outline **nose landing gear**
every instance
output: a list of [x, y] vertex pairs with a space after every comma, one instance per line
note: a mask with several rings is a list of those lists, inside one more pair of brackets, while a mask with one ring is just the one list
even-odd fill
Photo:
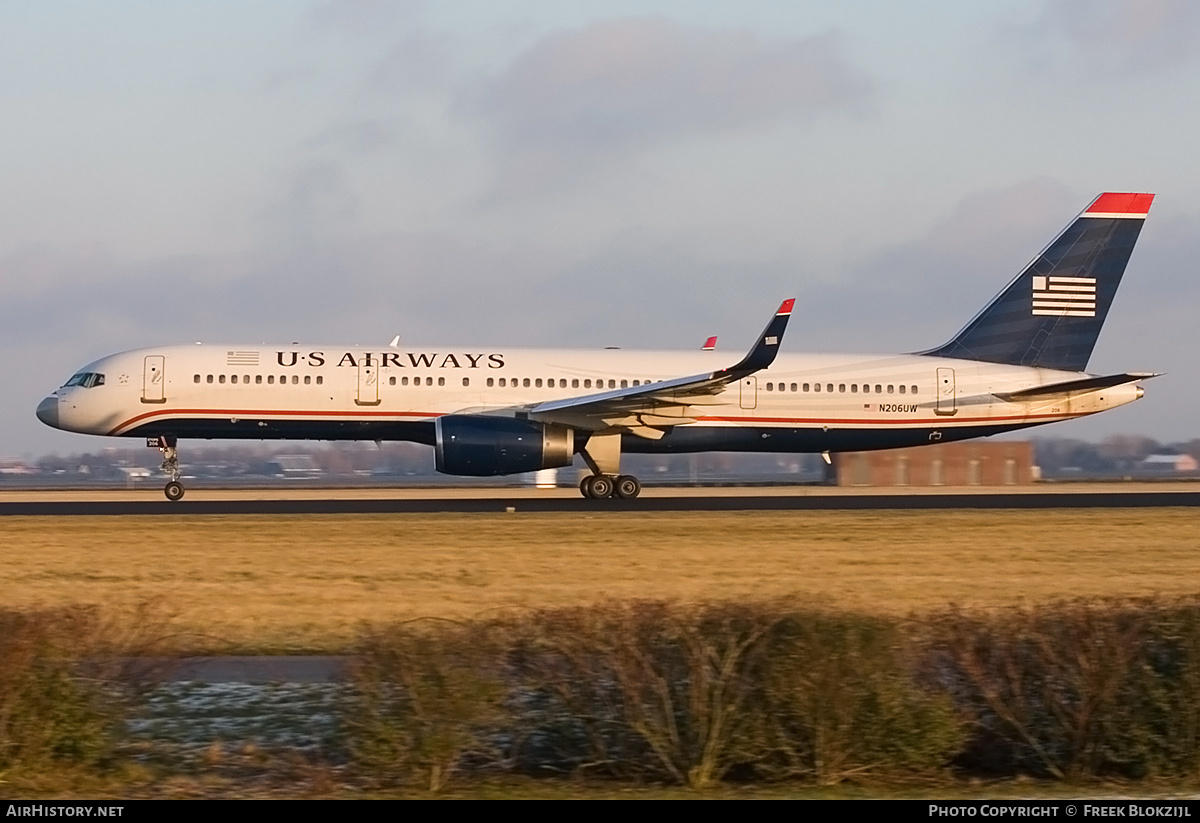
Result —
[[177, 451], [177, 439], [173, 436], [165, 436], [151, 439], [154, 440], [147, 445], [157, 446], [163, 455], [163, 461], [159, 469], [168, 474], [171, 478], [164, 488], [164, 493], [167, 499], [173, 502], [179, 500], [184, 496], [185, 488], [179, 480], [180, 476]]

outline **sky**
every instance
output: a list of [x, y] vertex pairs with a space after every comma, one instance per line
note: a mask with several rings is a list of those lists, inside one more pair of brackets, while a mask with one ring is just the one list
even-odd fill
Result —
[[0, 0], [0, 422], [0, 457], [96, 450], [105, 440], [49, 430], [33, 417], [37, 402], [85, 363], [112, 352], [178, 342], [386, 344], [396, 333], [411, 345], [695, 348], [710, 334], [736, 359], [783, 297], [798, 298], [784, 351], [899, 352], [930, 348], [950, 338], [1100, 191], [1151, 191], [1157, 198], [1088, 369], [1095, 372], [1156, 371], [1141, 402], [1037, 433], [1090, 440], [1127, 432], [1167, 441], [1200, 437], [1197, 367], [1200, 237], [1200, 107], [1200, 5], [1186, 0], [998, 0], [994, 2], [596, 2], [297, 0], [91, 3]]

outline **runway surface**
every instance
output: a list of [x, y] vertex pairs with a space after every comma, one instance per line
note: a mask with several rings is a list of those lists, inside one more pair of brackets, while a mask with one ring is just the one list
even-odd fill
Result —
[[904, 493], [828, 488], [714, 489], [648, 489], [639, 500], [586, 500], [573, 490], [438, 490], [310, 490], [290, 496], [284, 491], [242, 491], [198, 490], [182, 501], [168, 502], [149, 489], [135, 493], [23, 493], [0, 496], [0, 516], [74, 516], [157, 515], [163, 516], [324, 514], [329, 515], [527, 512], [546, 513], [745, 511], [983, 509], [1110, 508], [1200, 507], [1200, 491], [1193, 487], [1131, 488], [1097, 483], [1098, 487], [1010, 490], [921, 490]]

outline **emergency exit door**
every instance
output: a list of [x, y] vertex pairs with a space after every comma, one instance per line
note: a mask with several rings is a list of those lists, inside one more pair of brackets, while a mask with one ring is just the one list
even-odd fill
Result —
[[957, 412], [955, 399], [956, 393], [954, 368], [937, 368], [937, 380], [935, 413], [939, 415], [951, 416]]
[[757, 377], [751, 376], [742, 379], [740, 382], [740, 407], [743, 409], [756, 409], [757, 387]]
[[143, 388], [141, 399], [143, 403], [165, 403], [165, 357], [160, 355], [152, 355], [144, 357]]
[[356, 404], [371, 406], [380, 405], [379, 388], [379, 370], [377, 366], [364, 363], [359, 365], [358, 376], [358, 388]]

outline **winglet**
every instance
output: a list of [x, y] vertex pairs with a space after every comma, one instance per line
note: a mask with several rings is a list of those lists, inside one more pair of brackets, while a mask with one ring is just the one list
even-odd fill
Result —
[[795, 300], [790, 298], [782, 302], [779, 308], [759, 337], [758, 341], [742, 361], [731, 367], [714, 374], [714, 377], [737, 379], [770, 366], [776, 356], [790, 317]]
[[717, 340], [717, 336], [710, 336], [705, 342], [702, 347], [702, 351], [713, 351], [715, 348]]

